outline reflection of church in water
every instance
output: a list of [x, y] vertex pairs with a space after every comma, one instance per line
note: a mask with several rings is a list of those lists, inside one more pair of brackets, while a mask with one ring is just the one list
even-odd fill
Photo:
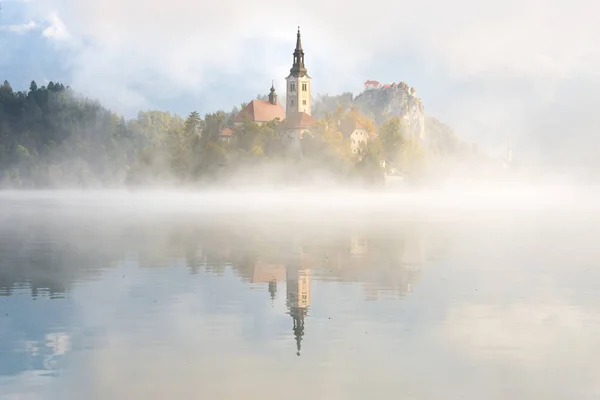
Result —
[[412, 292], [412, 286], [419, 278], [420, 271], [427, 258], [424, 238], [421, 231], [415, 230], [400, 236], [390, 238], [384, 235], [379, 237], [365, 236], [358, 234], [351, 234], [326, 251], [319, 250], [309, 243], [293, 244], [279, 257], [266, 255], [255, 261], [251, 277], [246, 275], [252, 282], [266, 284], [272, 300], [276, 298], [279, 283], [286, 282], [286, 294], [285, 301], [287, 312], [292, 320], [292, 330], [296, 343], [298, 356], [301, 352], [301, 348], [305, 333], [305, 323], [311, 304], [311, 276], [315, 270], [319, 278], [332, 282], [350, 282], [362, 284], [366, 300], [400, 299]]
[[282, 265], [273, 265], [257, 262], [254, 267], [252, 283], [267, 283], [271, 299], [274, 300], [277, 294], [278, 282], [286, 281], [286, 306], [293, 322], [293, 333], [296, 341], [297, 351], [297, 355], [300, 355], [301, 348], [301, 344], [304, 334], [304, 325], [310, 303], [310, 269], [300, 266], [300, 267], [289, 265], [285, 267]]

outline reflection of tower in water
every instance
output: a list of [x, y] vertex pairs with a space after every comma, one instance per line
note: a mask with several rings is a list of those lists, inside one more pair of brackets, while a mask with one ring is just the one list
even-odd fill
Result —
[[286, 283], [286, 303], [289, 313], [293, 320], [293, 330], [297, 347], [297, 355], [300, 356], [301, 344], [304, 334], [304, 322], [310, 303], [310, 271], [306, 269], [299, 269], [291, 268], [287, 270]]
[[274, 300], [276, 296], [277, 288], [277, 284], [276, 280], [270, 280], [268, 284], [268, 289], [270, 294], [271, 300]]
[[275, 299], [277, 291], [277, 282], [283, 281], [284, 277], [286, 273], [285, 268], [281, 265], [269, 264], [265, 263], [260, 260], [257, 260], [254, 265], [253, 275], [251, 279], [252, 283], [268, 283], [268, 289], [272, 301]]

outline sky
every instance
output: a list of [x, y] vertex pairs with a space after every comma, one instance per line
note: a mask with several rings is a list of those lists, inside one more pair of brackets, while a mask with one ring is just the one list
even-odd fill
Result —
[[313, 81], [313, 94], [360, 93], [367, 78], [383, 82], [404, 81], [415, 88], [425, 104], [426, 112], [449, 124], [460, 137], [498, 152], [511, 140], [515, 158], [526, 149], [529, 155], [554, 148], [554, 157], [586, 149], [591, 155], [600, 118], [594, 107], [600, 99], [600, 47], [593, 42], [600, 34], [600, 27], [594, 19], [600, 7], [585, 0], [507, 0], [499, 1], [457, 0], [450, 2], [439, 0], [408, 1], [374, 0], [367, 2], [334, 0], [326, 2], [313, 0], [268, 2], [223, 0], [217, 3], [200, 0], [172, 0], [168, 2], [129, 0], [3, 0], [0, 21], [0, 78], [9, 80], [15, 88], [25, 89], [33, 78], [40, 84], [59, 80], [119, 113], [133, 117], [141, 109], [162, 109], [184, 114], [194, 110], [204, 113], [233, 107], [267, 92], [273, 79], [280, 94], [284, 92], [284, 79], [291, 66], [297, 26], [301, 27], [307, 67]]

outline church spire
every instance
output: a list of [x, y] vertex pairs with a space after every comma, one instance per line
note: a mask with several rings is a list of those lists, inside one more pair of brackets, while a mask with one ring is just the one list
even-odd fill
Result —
[[274, 85], [274, 81], [272, 81], [272, 85], [270, 91], [269, 98], [269, 102], [270, 104], [275, 105], [277, 104], [277, 95], [275, 91]]
[[302, 48], [301, 39], [300, 27], [298, 27], [296, 47], [293, 56], [293, 65], [290, 71], [290, 76], [301, 77], [307, 75], [307, 70], [304, 64], [304, 52]]
[[302, 49], [301, 40], [300, 27], [298, 27], [297, 38], [296, 48], [295, 51], [300, 51], [301, 53]]

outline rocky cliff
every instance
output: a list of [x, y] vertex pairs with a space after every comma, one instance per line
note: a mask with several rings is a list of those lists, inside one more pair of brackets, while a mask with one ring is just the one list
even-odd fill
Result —
[[410, 132], [414, 137], [422, 140], [426, 138], [425, 117], [423, 101], [416, 94], [415, 90], [403, 82], [397, 85], [395, 84], [365, 90], [354, 99], [353, 104], [366, 116], [370, 117], [378, 126], [391, 117], [399, 117], [403, 119]]
[[395, 116], [403, 119], [413, 137], [423, 139], [426, 146], [440, 153], [451, 154], [457, 154], [463, 152], [469, 146], [457, 137], [449, 126], [429, 115], [425, 115], [423, 102], [416, 94], [416, 90], [403, 82], [397, 85], [393, 84], [367, 89], [355, 97], [352, 93], [345, 93], [335, 96], [323, 95], [314, 100], [313, 116], [318, 119], [323, 118], [328, 114], [334, 113], [339, 108], [347, 111], [354, 106], [358, 108], [363, 115], [371, 119], [376, 125], [380, 126], [390, 118]]

